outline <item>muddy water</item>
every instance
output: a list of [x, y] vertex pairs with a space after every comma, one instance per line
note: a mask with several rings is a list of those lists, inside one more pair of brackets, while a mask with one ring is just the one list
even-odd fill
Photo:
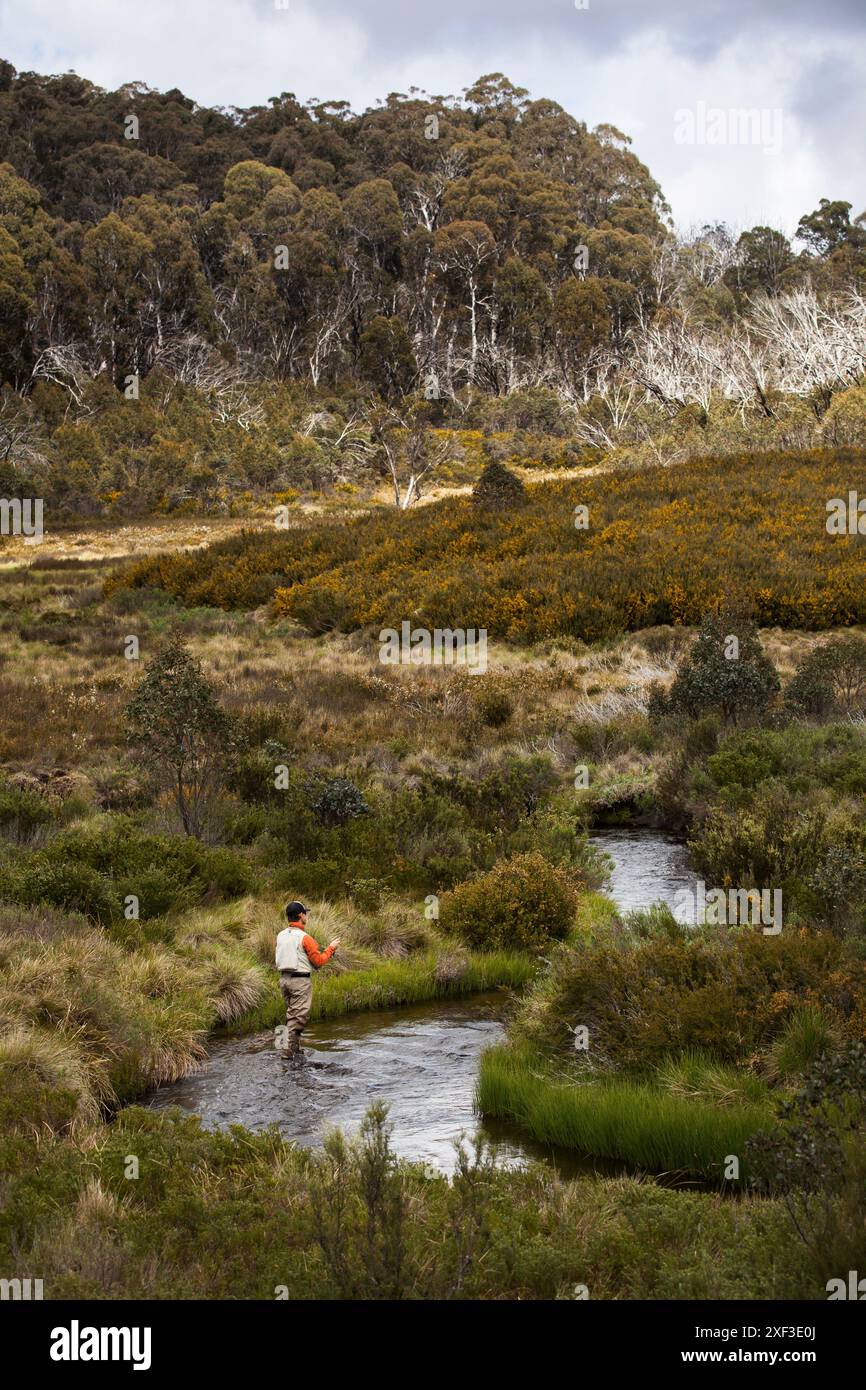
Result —
[[[505, 996], [499, 993], [449, 1002], [440, 1001], [383, 1012], [359, 1014], [312, 1025], [304, 1035], [306, 1063], [295, 1069], [275, 1050], [273, 1033], [212, 1041], [204, 1070], [155, 1092], [146, 1103], [157, 1110], [176, 1105], [199, 1115], [206, 1127], [220, 1130], [239, 1123], [255, 1131], [275, 1123], [286, 1138], [304, 1146], [319, 1147], [327, 1130], [337, 1127], [354, 1134], [373, 1100], [387, 1102], [395, 1153], [447, 1173], [454, 1169], [456, 1140], [482, 1134], [497, 1144], [498, 1160], [503, 1166], [522, 1166], [532, 1159], [544, 1158], [568, 1176], [589, 1171], [612, 1171], [611, 1166], [533, 1144], [508, 1125], [482, 1122], [473, 1110], [478, 1057], [485, 1047], [504, 1040]], [[659, 832], [616, 830], [594, 834], [592, 840], [611, 855], [614, 865], [610, 893], [624, 911], [662, 900], [673, 906], [676, 890], [693, 884], [682, 845]]]

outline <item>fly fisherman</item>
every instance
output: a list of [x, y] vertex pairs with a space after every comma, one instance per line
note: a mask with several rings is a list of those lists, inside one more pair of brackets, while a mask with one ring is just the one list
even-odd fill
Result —
[[306, 933], [307, 909], [301, 902], [291, 901], [284, 910], [289, 925], [278, 934], [276, 942], [276, 966], [280, 973], [280, 989], [286, 1004], [286, 1055], [297, 1063], [304, 1061], [299, 1040], [309, 1018], [312, 1000], [312, 970], [321, 968], [331, 959], [340, 944], [339, 938], [333, 940], [324, 951], [320, 951], [315, 940]]

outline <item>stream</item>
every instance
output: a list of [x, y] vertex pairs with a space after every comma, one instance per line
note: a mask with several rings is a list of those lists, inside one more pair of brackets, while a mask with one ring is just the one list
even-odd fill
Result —
[[[477, 1133], [495, 1142], [500, 1166], [521, 1166], [540, 1157], [552, 1162], [566, 1177], [589, 1171], [611, 1171], [610, 1166], [538, 1146], [507, 1124], [482, 1121], [474, 1112], [474, 1093], [479, 1055], [487, 1046], [504, 1040], [504, 995], [496, 993], [353, 1015], [311, 1024], [304, 1034], [305, 1065], [294, 1069], [274, 1047], [274, 1033], [213, 1040], [203, 1070], [154, 1092], [144, 1103], [155, 1110], [176, 1105], [200, 1116], [207, 1129], [225, 1129], [239, 1123], [254, 1131], [275, 1123], [286, 1138], [305, 1146], [320, 1147], [327, 1131], [335, 1127], [355, 1133], [371, 1101], [380, 1100], [388, 1104], [393, 1148], [400, 1157], [420, 1161], [441, 1172], [454, 1171], [456, 1142], [462, 1135], [470, 1142]], [[616, 829], [593, 834], [590, 839], [611, 856], [614, 866], [609, 892], [620, 907], [627, 910], [662, 900], [673, 906], [676, 892], [694, 883], [682, 844], [658, 831]]]
[[690, 866], [687, 850], [682, 841], [663, 831], [626, 828], [596, 830], [589, 835], [590, 843], [610, 856], [613, 867], [608, 892], [621, 910], [625, 912], [647, 907], [656, 902], [665, 902], [680, 922], [694, 926], [694, 909], [690, 914], [675, 897], [682, 890], [694, 891], [696, 875]]

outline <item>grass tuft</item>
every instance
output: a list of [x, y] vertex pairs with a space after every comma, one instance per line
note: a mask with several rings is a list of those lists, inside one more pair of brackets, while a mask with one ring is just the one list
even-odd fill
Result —
[[745, 1175], [742, 1157], [747, 1138], [772, 1122], [771, 1105], [750, 1100], [731, 1105], [679, 1095], [649, 1082], [613, 1079], [581, 1085], [556, 1079], [527, 1047], [514, 1045], [489, 1048], [481, 1057], [476, 1104], [485, 1117], [513, 1120], [536, 1140], [590, 1155], [618, 1160], [654, 1173], [679, 1173], [718, 1182], [722, 1177], [726, 1156], [739, 1155], [741, 1182]]

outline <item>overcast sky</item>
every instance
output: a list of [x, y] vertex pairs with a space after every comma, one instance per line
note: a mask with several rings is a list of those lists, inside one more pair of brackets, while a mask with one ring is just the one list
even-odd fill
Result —
[[[0, 54], [22, 71], [76, 72], [107, 88], [137, 79], [162, 89], [175, 87], [204, 104], [251, 105], [288, 90], [300, 98], [347, 99], [356, 110], [412, 85], [440, 94], [458, 94], [480, 74], [500, 70], [536, 97], [551, 97], [588, 125], [611, 122], [633, 138], [633, 147], [661, 184], [680, 228], [719, 219], [739, 229], [762, 221], [789, 231], [824, 196], [849, 200], [855, 216], [866, 208], [866, 0], [286, 0], [0, 0]], [[729, 112], [749, 109], [762, 114], [749, 141]]]

